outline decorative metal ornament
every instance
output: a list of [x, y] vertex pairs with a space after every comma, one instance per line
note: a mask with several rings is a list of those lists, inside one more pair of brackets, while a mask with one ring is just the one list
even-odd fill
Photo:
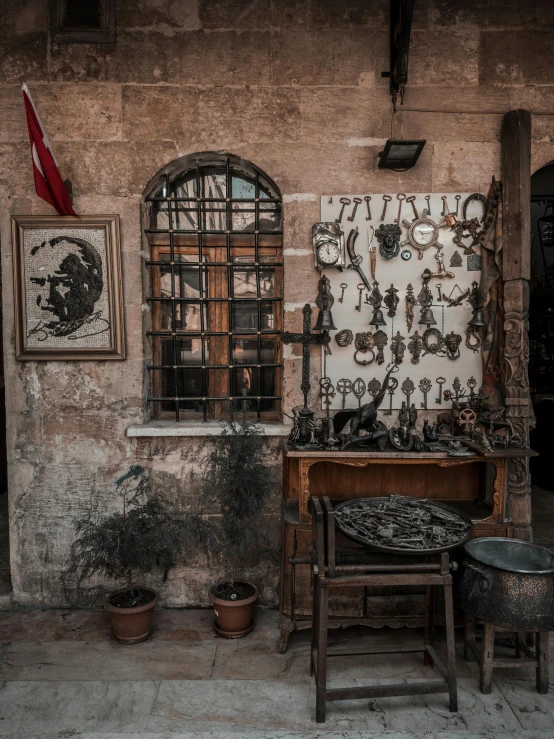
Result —
[[455, 250], [451, 257], [450, 261], [449, 266], [455, 268], [462, 267], [463, 263], [462, 257], [459, 252]]
[[350, 393], [353, 389], [351, 380], [346, 378], [342, 378], [337, 381], [336, 390], [343, 396], [342, 405], [342, 409], [346, 408], [345, 407], [345, 401], [346, 395]]
[[385, 292], [385, 297], [383, 301], [388, 310], [387, 316], [394, 317], [396, 313], [396, 309], [398, 305], [399, 301], [398, 292], [400, 291], [394, 287], [392, 283], [390, 287]]
[[478, 353], [480, 348], [482, 345], [482, 340], [479, 328], [473, 327], [475, 326], [468, 325], [465, 332], [466, 337], [465, 342], [466, 348], [471, 349], [474, 353]]
[[427, 325], [428, 329], [432, 325], [437, 325], [431, 307], [433, 300], [433, 296], [428, 284], [428, 280], [424, 279], [421, 291], [418, 296], [418, 302], [421, 307], [421, 315], [418, 324]]
[[438, 262], [439, 268], [436, 272], [432, 272], [428, 269], [424, 270], [422, 274], [422, 278], [427, 281], [433, 278], [438, 278], [442, 279], [447, 278], [453, 278], [455, 277], [454, 273], [446, 270], [444, 264], [444, 255], [442, 249], [443, 249], [442, 245], [436, 244], [436, 249], [435, 258]]
[[389, 394], [389, 409], [383, 412], [386, 415], [392, 415], [392, 399], [395, 392], [398, 386], [398, 380], [395, 378], [390, 378], [389, 381], [387, 390]]
[[415, 385], [412, 380], [408, 376], [403, 382], [401, 386], [401, 390], [407, 397], [407, 402], [409, 405], [411, 396], [415, 390]]
[[414, 295], [413, 288], [411, 283], [407, 285], [407, 289], [405, 301], [406, 307], [406, 320], [408, 331], [411, 331], [414, 315], [414, 306], [416, 305], [417, 301]]
[[426, 410], [428, 409], [427, 400], [427, 396], [432, 386], [432, 382], [427, 378], [423, 378], [419, 383], [419, 388], [425, 398], [421, 404], [421, 408]]
[[457, 360], [460, 356], [460, 352], [459, 347], [461, 343], [462, 339], [461, 335], [451, 332], [444, 337], [444, 346], [446, 350], [446, 356], [451, 360]]
[[466, 408], [461, 410], [457, 421], [458, 425], [463, 426], [463, 431], [467, 434], [471, 434], [477, 419], [477, 415], [475, 411], [469, 408]]
[[344, 329], [340, 331], [335, 335], [335, 340], [338, 345], [343, 348], [349, 346], [352, 342], [354, 338], [353, 332], [349, 329]]
[[482, 266], [481, 262], [481, 258], [480, 254], [475, 253], [467, 257], [467, 271], [481, 271]]
[[[368, 382], [367, 387], [368, 393], [375, 399], [381, 388], [381, 382], [375, 378]], [[392, 380], [396, 380], [396, 378], [389, 379], [389, 390]]]
[[330, 279], [325, 275], [322, 276], [318, 283], [318, 295], [316, 299], [316, 304], [319, 310], [318, 318], [313, 330], [336, 330], [332, 317], [331, 308], [334, 303], [334, 298], [330, 291]]
[[409, 250], [405, 249], [401, 251], [401, 259], [404, 261], [408, 261], [411, 259], [412, 255], [412, 254]]
[[429, 210], [423, 210], [423, 217], [416, 219], [410, 223], [408, 220], [403, 220], [403, 225], [408, 229], [407, 240], [401, 243], [401, 247], [410, 246], [418, 251], [418, 259], [423, 259], [423, 252], [432, 246], [442, 246], [438, 244], [439, 226], [432, 220], [428, 218]]
[[410, 431], [409, 422], [410, 424], [410, 418], [408, 409], [405, 401], [403, 401], [398, 416], [399, 427], [389, 429], [389, 441], [394, 448], [400, 451], [409, 451], [412, 447], [414, 443], [414, 438]]
[[372, 319], [369, 323], [369, 325], [376, 326], [381, 326], [386, 325], [381, 308], [383, 297], [379, 290], [379, 283], [375, 281], [373, 283], [373, 287], [370, 294], [366, 296], [366, 304], [372, 305], [374, 311]]
[[[354, 360], [358, 365], [367, 366], [375, 361], [375, 354], [373, 350], [374, 342], [374, 337], [372, 333], [368, 331], [369, 332], [360, 332], [355, 334], [355, 347]], [[363, 360], [357, 359], [358, 352], [364, 354], [371, 353], [371, 359]]]
[[406, 349], [406, 346], [404, 342], [405, 337], [402, 336], [398, 330], [397, 333], [393, 338], [391, 342], [391, 350], [393, 357], [394, 361], [398, 364], [402, 363], [404, 354]]
[[409, 418], [409, 427], [412, 429], [416, 428], [418, 412], [414, 403], [412, 403], [410, 407], [408, 412]]
[[[443, 299], [448, 303], [447, 307], [457, 307], [461, 306], [463, 301], [469, 296], [470, 292], [469, 288], [463, 293], [461, 289], [458, 284], [455, 284], [449, 296], [443, 295]], [[455, 298], [451, 298], [457, 288], [459, 295]]]
[[365, 381], [361, 378], [357, 378], [353, 383], [352, 387], [352, 391], [354, 395], [358, 401], [358, 407], [361, 407], [361, 399], [366, 391], [366, 386]]
[[388, 342], [388, 338], [385, 332], [380, 330], [373, 335], [374, 343], [378, 350], [377, 355], [377, 363], [380, 365], [384, 363], [384, 353], [383, 351]]
[[410, 341], [408, 344], [408, 349], [412, 356], [411, 363], [415, 365], [419, 363], [419, 359], [423, 350], [424, 345], [423, 343], [423, 339], [416, 330], [414, 334], [410, 337]]
[[330, 377], [322, 377], [319, 382], [320, 388], [320, 395], [322, 398], [322, 404], [325, 408], [327, 418], [329, 418], [329, 414], [331, 399], [335, 397], [334, 387], [331, 383]]
[[391, 259], [398, 256], [400, 248], [400, 237], [402, 233], [401, 227], [398, 224], [394, 223], [392, 224], [381, 224], [375, 233], [375, 235], [379, 242], [379, 251], [382, 257], [386, 259]]

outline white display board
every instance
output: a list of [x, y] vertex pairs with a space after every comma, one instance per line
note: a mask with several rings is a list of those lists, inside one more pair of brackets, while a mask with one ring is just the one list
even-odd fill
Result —
[[[354, 341], [347, 347], [341, 348], [335, 341], [336, 330], [331, 332], [331, 355], [322, 356], [322, 376], [326, 374], [335, 388], [340, 378], [353, 381], [361, 377], [366, 384], [374, 378], [382, 383], [388, 365], [393, 359], [391, 348], [392, 337], [399, 331], [407, 348], [398, 372], [394, 375], [399, 384], [393, 397], [393, 409], [399, 409], [406, 397], [401, 390], [402, 382], [409, 377], [417, 387], [410, 400], [419, 410], [422, 406], [423, 396], [418, 386], [424, 377], [433, 383], [427, 397], [427, 409], [447, 410], [451, 405], [444, 400], [438, 404], [439, 388], [435, 378], [446, 378], [442, 390], [451, 388], [456, 376], [465, 388], [470, 377], [476, 378], [478, 391], [482, 383], [482, 357], [480, 351], [476, 353], [465, 346], [467, 321], [472, 317], [472, 307], [465, 299], [459, 307], [448, 307], [446, 302], [439, 302], [437, 284], [442, 284], [441, 292], [449, 296], [456, 284], [464, 293], [473, 281], [480, 283], [481, 271], [467, 271], [467, 257], [453, 241], [455, 233], [448, 228], [440, 228], [439, 241], [443, 246], [445, 269], [455, 274], [455, 278], [431, 279], [429, 285], [434, 297], [432, 309], [439, 330], [445, 335], [452, 331], [462, 336], [459, 359], [454, 360], [429, 353], [423, 356], [424, 349], [417, 364], [411, 363], [412, 356], [407, 347], [411, 336], [417, 329], [421, 336], [428, 326], [418, 325], [421, 309], [419, 305], [414, 306], [414, 317], [411, 331], [407, 330], [405, 298], [407, 285], [411, 283], [416, 299], [422, 287], [422, 273], [427, 267], [432, 273], [439, 269], [435, 247], [428, 248], [419, 260], [417, 250], [409, 246], [400, 247], [413, 253], [410, 260], [404, 262], [400, 255], [389, 260], [380, 256], [377, 238], [372, 241], [376, 251], [376, 280], [383, 296], [392, 283], [398, 291], [399, 301], [394, 318], [388, 317], [386, 305], [382, 305], [386, 326], [381, 327], [388, 337], [388, 343], [384, 350], [385, 361], [380, 366], [376, 361], [364, 367], [354, 361]], [[370, 204], [372, 220], [367, 220], [367, 208], [363, 193], [327, 195], [321, 198], [321, 221], [336, 221], [342, 207], [339, 199], [348, 198], [352, 203], [345, 207], [341, 223], [346, 242], [351, 229], [358, 228], [359, 234], [355, 243], [355, 251], [362, 259], [361, 268], [371, 285], [372, 281], [368, 249], [368, 231], [372, 225], [376, 231], [381, 224], [392, 224], [398, 215], [398, 201], [395, 193], [387, 193], [392, 199], [388, 204], [385, 218], [382, 222], [383, 194], [371, 194]], [[368, 324], [373, 315], [372, 305], [364, 303], [367, 290], [363, 290], [361, 312], [355, 309], [358, 304], [360, 277], [356, 269], [327, 268], [323, 273], [329, 278], [334, 299], [332, 314], [337, 330], [350, 329], [353, 333], [378, 330]], [[456, 209], [455, 195], [459, 194], [459, 216], [461, 220], [461, 206], [471, 193], [435, 193], [430, 196], [430, 218], [438, 224], [442, 218], [443, 203], [442, 196], [446, 195], [450, 212]], [[407, 240], [408, 228], [401, 223], [404, 219], [411, 223], [415, 216], [410, 204], [403, 200], [400, 221], [402, 232], [401, 243]], [[415, 206], [421, 217], [428, 206], [425, 193], [406, 193], [407, 197], [415, 194]], [[482, 205], [474, 201], [468, 204], [467, 217], [482, 217]], [[342, 408], [343, 396], [337, 392], [330, 405], [332, 411]], [[358, 407], [358, 400], [351, 392], [345, 399], [345, 408]], [[463, 257], [461, 267], [449, 266], [455, 250]], [[347, 219], [353, 212], [354, 197], [362, 198], [352, 222]], [[360, 404], [370, 402], [372, 398], [366, 390]], [[390, 406], [388, 394], [381, 406], [382, 411]], [[339, 302], [342, 292], [340, 283], [346, 283], [343, 302]], [[358, 354], [359, 359], [367, 359], [369, 355]], [[475, 250], [479, 255], [481, 249], [476, 245]], [[452, 298], [461, 293], [456, 289]]]

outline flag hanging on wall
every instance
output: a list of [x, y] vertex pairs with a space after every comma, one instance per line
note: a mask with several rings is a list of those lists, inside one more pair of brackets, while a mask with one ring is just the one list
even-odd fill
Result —
[[33, 102], [27, 86], [24, 82], [22, 88], [31, 147], [36, 194], [55, 208], [59, 215], [67, 215], [76, 216], [67, 191], [60, 174], [54, 154]]

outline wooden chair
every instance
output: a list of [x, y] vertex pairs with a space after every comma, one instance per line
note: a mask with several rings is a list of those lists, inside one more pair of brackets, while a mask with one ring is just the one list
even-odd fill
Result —
[[[434, 558], [402, 557], [398, 563], [392, 555], [389, 564], [371, 564], [371, 551], [359, 546], [358, 564], [352, 562], [352, 554], [348, 558], [348, 564], [341, 564], [340, 549], [336, 544], [336, 533], [333, 507], [328, 497], [319, 498], [314, 495], [311, 499], [312, 525], [312, 589], [313, 595], [311, 656], [310, 673], [316, 677], [316, 722], [325, 722], [326, 702], [331, 701], [438, 693], [448, 693], [450, 710], [457, 711], [457, 692], [452, 591], [452, 581], [448, 553], [443, 553]], [[401, 649], [383, 649], [369, 652], [347, 651], [328, 651], [328, 632], [329, 594], [334, 588], [357, 587], [362, 586], [426, 586], [426, 605], [424, 639], [423, 645]], [[438, 667], [441, 678], [428, 681], [411, 681], [387, 685], [327, 689], [327, 657], [359, 655], [424, 652], [424, 664]], [[436, 589], [439, 585], [444, 588], [444, 595], [447, 647], [447, 662], [445, 666], [434, 649], [434, 618]]]

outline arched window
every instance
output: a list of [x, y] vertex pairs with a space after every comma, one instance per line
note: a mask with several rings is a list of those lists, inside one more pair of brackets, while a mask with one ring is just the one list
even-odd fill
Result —
[[182, 420], [208, 420], [225, 418], [232, 400], [239, 411], [243, 410], [259, 420], [279, 419], [282, 373], [280, 335], [282, 328], [282, 250], [281, 195], [275, 184], [257, 167], [234, 156], [208, 152], [180, 158], [163, 169], [147, 186], [145, 199], [149, 212], [146, 232], [150, 248], [150, 270], [152, 326], [148, 333], [152, 341], [152, 361], [148, 368], [151, 378], [149, 401], [153, 404], [155, 417]]

